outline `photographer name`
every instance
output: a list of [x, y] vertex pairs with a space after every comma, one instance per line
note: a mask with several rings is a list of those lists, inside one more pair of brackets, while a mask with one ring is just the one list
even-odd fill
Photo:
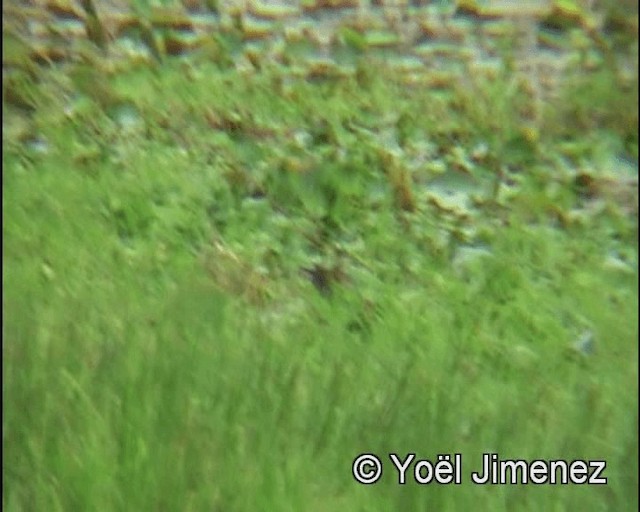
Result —
[[[573, 484], [602, 485], [607, 484], [607, 479], [603, 474], [606, 467], [606, 461], [598, 460], [546, 460], [538, 459], [530, 461], [518, 459], [514, 460], [508, 459], [503, 460], [495, 453], [483, 454], [479, 469], [470, 473], [470, 480], [473, 484], [480, 485], [558, 484], [563, 485]], [[403, 457], [391, 452], [389, 456], [398, 484], [403, 485], [410, 481], [420, 484], [462, 484], [463, 462], [461, 454], [448, 455], [437, 455], [437, 462], [426, 459], [416, 459], [416, 453], [410, 453]], [[375, 454], [362, 454], [353, 461], [352, 474], [359, 483], [372, 485], [381, 479], [383, 472], [382, 462]]]

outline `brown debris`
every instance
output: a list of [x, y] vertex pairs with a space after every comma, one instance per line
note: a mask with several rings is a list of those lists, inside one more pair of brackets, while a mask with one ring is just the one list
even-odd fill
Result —
[[209, 275], [221, 290], [239, 296], [252, 303], [259, 304], [265, 299], [268, 293], [268, 281], [265, 275], [259, 272], [222, 242], [216, 239], [211, 245], [204, 255], [204, 265]]
[[379, 152], [383, 166], [386, 172], [394, 194], [397, 206], [404, 211], [413, 212], [417, 209], [416, 201], [412, 189], [412, 180], [408, 170], [392, 152], [381, 149]]

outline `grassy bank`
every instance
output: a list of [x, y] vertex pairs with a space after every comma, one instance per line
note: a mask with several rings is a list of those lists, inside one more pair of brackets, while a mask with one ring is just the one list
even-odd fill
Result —
[[[47, 69], [17, 86], [6, 86], [3, 146], [3, 403], [3, 505], [6, 510], [504, 510], [636, 510], [638, 481], [637, 306], [637, 82], [623, 85], [607, 67], [571, 77], [559, 96], [538, 107], [507, 71], [491, 80], [469, 78], [444, 91], [398, 84], [384, 62], [364, 57], [351, 73], [307, 79], [278, 64], [246, 69], [187, 59], [119, 68], [82, 64]], [[482, 453], [499, 453], [501, 458], [606, 460], [607, 485], [471, 485], [469, 471], [480, 469]], [[463, 454], [463, 486], [399, 484], [387, 453], [434, 459], [440, 454]], [[376, 486], [358, 485], [351, 473], [353, 459], [369, 451], [381, 457], [385, 474]], [[7, 101], [7, 90], [24, 101]]]

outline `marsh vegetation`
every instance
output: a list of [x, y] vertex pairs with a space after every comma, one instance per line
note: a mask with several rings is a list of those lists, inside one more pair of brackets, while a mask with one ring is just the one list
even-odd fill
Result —
[[[394, 5], [321, 0], [282, 4], [204, 2], [84, 2], [3, 2], [3, 315], [3, 509], [8, 510], [267, 510], [505, 510], [637, 510], [638, 392], [637, 170], [638, 164], [637, 3], [556, 1], [515, 9], [492, 2], [422, 2]], [[472, 462], [495, 452], [503, 459], [606, 459], [607, 486], [399, 486], [390, 468], [376, 486], [360, 486], [350, 474], [354, 457], [367, 452], [425, 457], [459, 453]]]

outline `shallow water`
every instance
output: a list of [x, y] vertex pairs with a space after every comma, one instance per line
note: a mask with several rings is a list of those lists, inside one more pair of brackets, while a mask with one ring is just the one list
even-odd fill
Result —
[[[156, 38], [163, 40], [166, 53], [188, 54], [204, 45], [215, 34], [237, 34], [248, 45], [260, 48], [271, 57], [282, 49], [307, 43], [300, 55], [311, 58], [324, 57], [339, 65], [346, 65], [364, 51], [398, 62], [401, 72], [416, 73], [419, 63], [428, 69], [494, 74], [504, 67], [506, 58], [519, 70], [530, 75], [540, 74], [539, 88], [553, 88], [570, 60], [574, 60], [594, 48], [584, 27], [603, 23], [601, 14], [564, 7], [554, 7], [555, 3], [548, 0], [524, 2], [501, 1], [465, 2], [440, 1], [411, 3], [404, 1], [370, 2], [351, 0], [281, 0], [243, 3], [233, 0], [222, 0], [216, 13], [205, 9], [202, 2], [185, 1], [172, 7], [154, 7], [134, 12], [129, 2], [112, 0], [108, 2], [96, 2], [99, 20], [110, 39], [110, 57], [130, 57], [137, 52], [150, 59], [148, 44], [144, 43], [137, 28], [142, 21], [154, 28]], [[39, 1], [30, 7], [18, 2], [3, 2], [3, 37], [16, 33], [43, 61], [73, 59], [76, 51], [73, 41], [86, 38], [85, 23], [87, 15], [73, 3]], [[633, 15], [629, 25], [621, 29], [633, 32]], [[235, 58], [243, 58], [242, 48]], [[409, 58], [412, 66], [402, 66]]]

